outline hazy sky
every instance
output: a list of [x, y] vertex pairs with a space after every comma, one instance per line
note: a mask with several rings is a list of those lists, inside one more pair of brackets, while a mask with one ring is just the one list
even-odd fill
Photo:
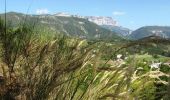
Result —
[[[76, 14], [88, 16], [92, 15], [93, 16], [108, 16], [112, 17], [116, 20], [118, 21], [119, 25], [132, 29], [134, 29], [138, 28], [142, 26], [151, 25], [157, 25], [170, 26], [170, 0], [7, 0], [7, 11], [11, 11], [22, 12], [31, 14], [34, 13], [51, 13], [51, 14], [59, 12], [67, 12], [72, 14]], [[4, 13], [4, 0], [0, 0], [0, 13]]]

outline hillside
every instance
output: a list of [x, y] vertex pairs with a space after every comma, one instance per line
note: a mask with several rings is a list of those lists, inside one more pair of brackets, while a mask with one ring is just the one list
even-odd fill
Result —
[[[50, 34], [47, 37], [47, 33], [51, 33], [50, 28], [56, 23], [51, 23], [55, 19], [45, 20], [46, 16], [51, 16], [49, 15], [43, 16], [29, 15], [25, 24], [34, 22], [31, 26], [16, 26], [25, 18], [21, 14], [15, 15], [11, 14], [8, 18], [11, 17], [12, 23], [7, 28], [3, 20], [0, 20], [0, 64], [2, 67], [0, 70], [0, 100], [100, 100], [136, 100], [168, 100], [169, 96], [167, 88], [170, 88], [169, 77], [170, 77], [169, 73], [170, 69], [169, 63], [170, 59], [168, 54], [168, 56], [159, 55], [163, 53], [161, 52], [169, 54], [170, 48], [162, 48], [158, 46], [170, 47], [170, 41], [167, 39], [163, 39], [159, 37], [149, 37], [134, 41], [114, 43], [109, 43], [104, 41], [94, 42], [90, 42], [85, 39], [81, 39], [70, 37], [72, 35], [66, 36], [58, 36]], [[71, 24], [69, 28], [74, 28], [71, 23], [77, 22], [78, 18], [56, 17], [60, 22], [59, 26], [62, 25], [64, 26], [63, 21]], [[46, 22], [50, 22], [50, 24], [46, 23], [41, 23], [42, 19]], [[36, 27], [39, 29], [34, 29], [34, 23]], [[83, 26], [87, 27], [88, 23]], [[45, 30], [45, 34], [41, 33]], [[81, 22], [83, 19], [79, 19]]]
[[101, 26], [112, 31], [116, 33], [120, 36], [122, 37], [126, 37], [131, 34], [132, 31], [130, 29], [119, 26], [103, 25]]
[[130, 36], [131, 39], [139, 39], [150, 36], [154, 35], [155, 36], [159, 36], [165, 38], [170, 38], [170, 27], [166, 26], [144, 26], [146, 27], [142, 27], [132, 32], [132, 34]]
[[[27, 24], [28, 22], [34, 26], [35, 26], [41, 29], [41, 31], [45, 31], [55, 33], [61, 34], [65, 34], [68, 36], [72, 36], [81, 38], [92, 39], [106, 39], [106, 40], [110, 39], [116, 41], [117, 41], [121, 40], [121, 36], [120, 38], [116, 33], [101, 27], [94, 23], [90, 22], [86, 19], [74, 17], [72, 16], [68, 17], [56, 16], [55, 14], [53, 15], [27, 15], [20, 13], [13, 12], [9, 12], [8, 14], [7, 12], [7, 19], [11, 26], [17, 26], [20, 24], [24, 23], [25, 20]], [[2, 14], [0, 15], [3, 19], [4, 17], [4, 15]]]

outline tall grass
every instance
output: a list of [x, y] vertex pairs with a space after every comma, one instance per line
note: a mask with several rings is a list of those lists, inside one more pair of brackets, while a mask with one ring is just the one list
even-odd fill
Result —
[[[115, 57], [119, 53], [125, 52], [127, 48], [129, 48], [140, 45], [149, 45], [153, 43], [164, 43], [168, 44], [170, 40], [157, 39], [141, 40], [122, 45], [117, 46], [113, 47], [112, 46], [107, 46], [107, 43], [101, 42], [93, 43], [89, 43], [85, 40], [76, 39], [64, 36], [57, 36], [53, 35], [47, 36], [40, 33], [35, 32], [33, 27], [26, 24], [16, 29], [9, 27], [0, 19], [0, 48], [1, 52], [0, 61], [1, 66], [0, 73], [3, 73], [0, 77], [0, 98], [6, 100], [101, 100], [139, 100], [137, 99], [153, 100], [155, 99], [156, 91], [155, 83], [156, 78], [151, 78], [152, 73], [148, 71], [148, 72], [141, 71], [138, 66], [141, 61], [138, 62], [135, 58], [135, 56], [126, 55], [129, 59], [122, 61], [117, 61]], [[107, 59], [103, 59], [104, 56], [108, 56]], [[168, 94], [166, 92], [164, 95]]]
[[[78, 75], [70, 78], [71, 74], [82, 66], [85, 66], [86, 62], [90, 59], [89, 53], [92, 49], [92, 46], [85, 47], [81, 48], [79, 46], [79, 42], [77, 39], [73, 39], [67, 38], [63, 36], [58, 38], [59, 37], [54, 37], [55, 39], [50, 38], [46, 39], [42, 38], [38, 35], [33, 32], [29, 27], [24, 26], [19, 28], [15, 30], [5, 27], [2, 20], [0, 21], [1, 49], [1, 64], [4, 70], [2, 70], [3, 76], [4, 77], [3, 84], [5, 88], [0, 89], [4, 91], [1, 95], [2, 98], [9, 99], [13, 99], [17, 96], [30, 100], [40, 100], [49, 98], [49, 95], [60, 95], [53, 93], [59, 92], [57, 88], [61, 86], [68, 81], [80, 76]], [[4, 31], [7, 30], [7, 32]]]

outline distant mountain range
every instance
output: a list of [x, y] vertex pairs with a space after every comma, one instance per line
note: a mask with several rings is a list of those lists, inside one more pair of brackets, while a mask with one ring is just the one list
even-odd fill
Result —
[[74, 17], [86, 19], [89, 21], [94, 23], [98, 25], [106, 25], [113, 26], [117, 26], [117, 21], [112, 18], [112, 17], [98, 16], [87, 16], [73, 15], [72, 15], [68, 13], [61, 12], [54, 14], [55, 16], [70, 17]]
[[168, 26], [144, 26], [146, 27], [142, 27], [132, 32], [132, 34], [130, 34], [129, 38], [131, 39], [135, 39], [135, 40], [147, 37], [152, 36], [158, 36], [164, 38], [170, 38], [170, 27]]
[[[36, 26], [36, 28], [38, 28], [43, 32], [45, 32], [50, 33], [48, 32], [59, 34], [64, 34], [68, 36], [72, 36], [80, 38], [91, 39], [100, 39], [117, 41], [121, 41], [125, 39], [131, 39], [135, 40], [140, 39], [151, 36], [158, 36], [164, 38], [170, 38], [170, 27], [168, 26], [148, 26], [142, 27], [134, 31], [130, 30], [130, 29], [119, 26], [117, 26], [117, 22], [110, 17], [82, 16], [76, 15], [72, 15], [65, 13], [59, 13], [51, 15], [52, 14], [38, 15], [31, 15], [14, 12], [10, 12], [8, 13], [7, 14], [7, 19], [10, 24], [10, 26], [16, 27], [23, 23], [29, 23]], [[0, 14], [0, 16], [3, 20], [4, 17], [4, 14]]]
[[123, 26], [117, 26], [107, 25], [103, 25], [101, 26], [112, 31], [118, 33], [119, 36], [127, 38], [125, 37], [128, 37], [131, 33], [133, 31], [127, 28], [121, 27]]
[[[20, 13], [13, 12], [9, 12], [8, 14], [7, 12], [7, 19], [9, 23], [10, 21], [11, 26], [13, 26], [15, 27], [19, 25], [25, 21], [28, 23], [34, 24], [43, 31], [53, 32], [56, 33], [56, 32], [60, 34], [65, 34], [69, 36], [80, 37], [78, 38], [95, 39], [110, 39], [116, 41], [118, 41], [122, 39], [117, 33], [104, 28], [92, 22], [85, 18], [75, 17], [77, 16], [71, 16], [68, 14], [63, 14], [63, 13], [51, 15], [50, 14], [42, 15], [28, 15]], [[4, 14], [0, 14], [1, 18], [4, 18]]]

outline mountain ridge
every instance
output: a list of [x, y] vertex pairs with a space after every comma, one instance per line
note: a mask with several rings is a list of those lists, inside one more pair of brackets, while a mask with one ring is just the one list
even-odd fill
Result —
[[142, 27], [132, 32], [132, 34], [128, 37], [131, 39], [135, 39], [135, 40], [147, 37], [152, 36], [159, 36], [163, 38], [170, 38], [170, 26], [146, 26]]
[[[51, 31], [49, 32], [55, 32], [68, 35], [68, 36], [72, 36], [81, 38], [92, 39], [110, 39], [116, 41], [118, 41], [122, 39], [118, 34], [102, 27], [94, 23], [87, 20], [88, 19], [78, 18], [73, 16], [69, 17], [57, 16], [49, 14], [38, 15], [28, 14], [19, 13], [13, 12], [8, 12], [7, 15], [7, 20], [11, 22], [12, 26], [16, 26], [25, 21], [28, 23], [33, 23], [37, 24], [42, 30], [46, 29]], [[0, 15], [2, 19], [4, 18], [4, 14], [0, 14]]]

